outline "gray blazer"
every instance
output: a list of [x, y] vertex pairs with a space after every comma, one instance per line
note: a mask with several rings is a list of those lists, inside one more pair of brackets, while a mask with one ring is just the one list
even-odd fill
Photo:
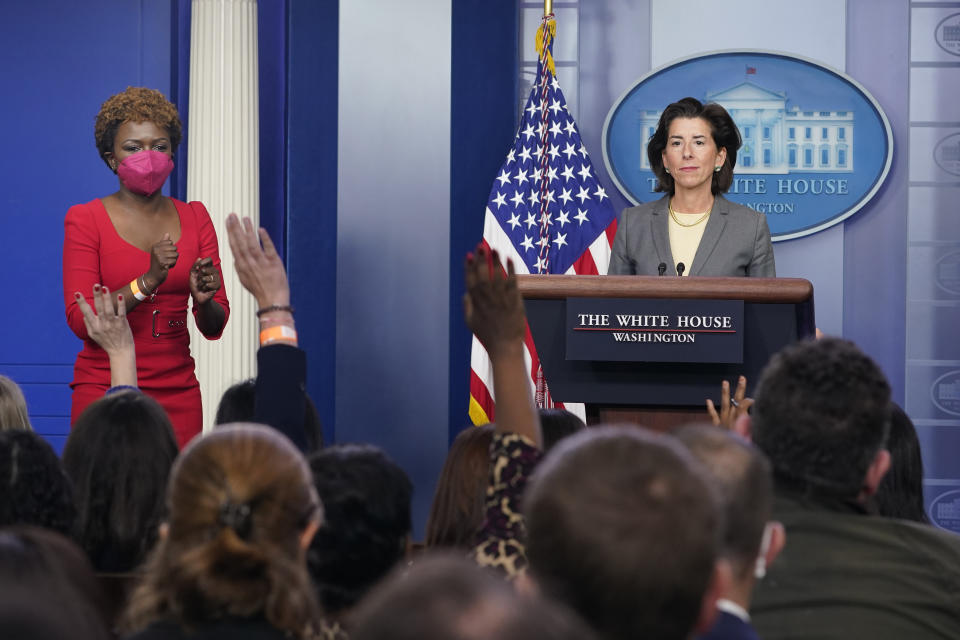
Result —
[[[766, 216], [746, 207], [729, 201], [718, 194], [692, 264], [687, 266], [686, 274], [692, 276], [736, 276], [775, 277], [775, 262]], [[658, 267], [661, 262], [667, 265], [666, 275], [676, 275], [676, 266], [671, 253], [668, 231], [668, 208], [669, 196], [664, 196], [660, 200], [625, 209], [620, 216], [608, 269], [609, 275], [658, 275]]]

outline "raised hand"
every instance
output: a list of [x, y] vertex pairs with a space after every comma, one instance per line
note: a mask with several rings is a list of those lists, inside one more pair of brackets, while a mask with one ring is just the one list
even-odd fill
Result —
[[189, 285], [194, 301], [198, 304], [203, 304], [212, 299], [215, 293], [221, 288], [222, 284], [218, 269], [214, 265], [211, 257], [205, 258], [198, 258], [191, 268], [189, 280]]
[[137, 379], [134, 341], [127, 317], [122, 295], [117, 295], [117, 305], [113, 305], [110, 299], [110, 292], [108, 288], [98, 284], [93, 287], [94, 310], [86, 301], [80, 292], [75, 292], [75, 298], [83, 316], [88, 336], [104, 349], [110, 360], [112, 386], [124, 385], [137, 386]]
[[143, 277], [143, 283], [150, 293], [154, 292], [159, 285], [164, 282], [170, 269], [174, 267], [178, 258], [178, 251], [176, 246], [170, 238], [169, 233], [165, 233], [162, 239], [152, 246], [150, 254], [150, 267], [148, 271]]
[[260, 308], [268, 307], [273, 305], [286, 306], [290, 304], [290, 292], [285, 268], [267, 232], [261, 227], [258, 232], [254, 227], [249, 217], [244, 217], [242, 223], [236, 214], [232, 213], [227, 217], [226, 225], [230, 247], [234, 258], [234, 265], [240, 282], [255, 298]]
[[466, 292], [463, 299], [465, 319], [468, 326], [478, 338], [493, 359], [504, 349], [522, 348], [525, 331], [525, 314], [522, 299], [517, 287], [513, 263], [508, 259], [506, 273], [500, 268], [500, 259], [498, 253], [479, 245], [475, 254], [468, 254], [465, 262], [466, 280]]
[[723, 427], [728, 430], [735, 430], [737, 419], [747, 414], [753, 403], [753, 399], [746, 397], [746, 380], [745, 376], [740, 376], [732, 400], [730, 394], [730, 386], [728, 381], [723, 380], [721, 384], [721, 396], [719, 413], [711, 398], [706, 400], [707, 410], [714, 425]]

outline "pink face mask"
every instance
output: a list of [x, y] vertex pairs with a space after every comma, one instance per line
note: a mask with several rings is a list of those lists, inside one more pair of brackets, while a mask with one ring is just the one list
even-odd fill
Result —
[[119, 165], [117, 169], [117, 174], [125, 187], [135, 193], [142, 195], [151, 195], [160, 189], [174, 168], [173, 160], [166, 154], [153, 150], [147, 150], [138, 152], [126, 157]]

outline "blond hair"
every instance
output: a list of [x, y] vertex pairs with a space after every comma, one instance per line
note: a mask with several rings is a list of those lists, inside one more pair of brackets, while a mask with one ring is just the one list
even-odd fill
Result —
[[25, 398], [19, 386], [13, 380], [0, 374], [0, 430], [11, 429], [19, 429], [32, 430], [28, 415]]

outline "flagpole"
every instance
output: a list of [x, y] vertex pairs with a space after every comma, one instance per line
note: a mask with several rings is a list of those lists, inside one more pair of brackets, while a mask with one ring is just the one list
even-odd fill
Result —
[[544, 0], [544, 16], [547, 16], [553, 13], [552, 8], [553, 0]]

